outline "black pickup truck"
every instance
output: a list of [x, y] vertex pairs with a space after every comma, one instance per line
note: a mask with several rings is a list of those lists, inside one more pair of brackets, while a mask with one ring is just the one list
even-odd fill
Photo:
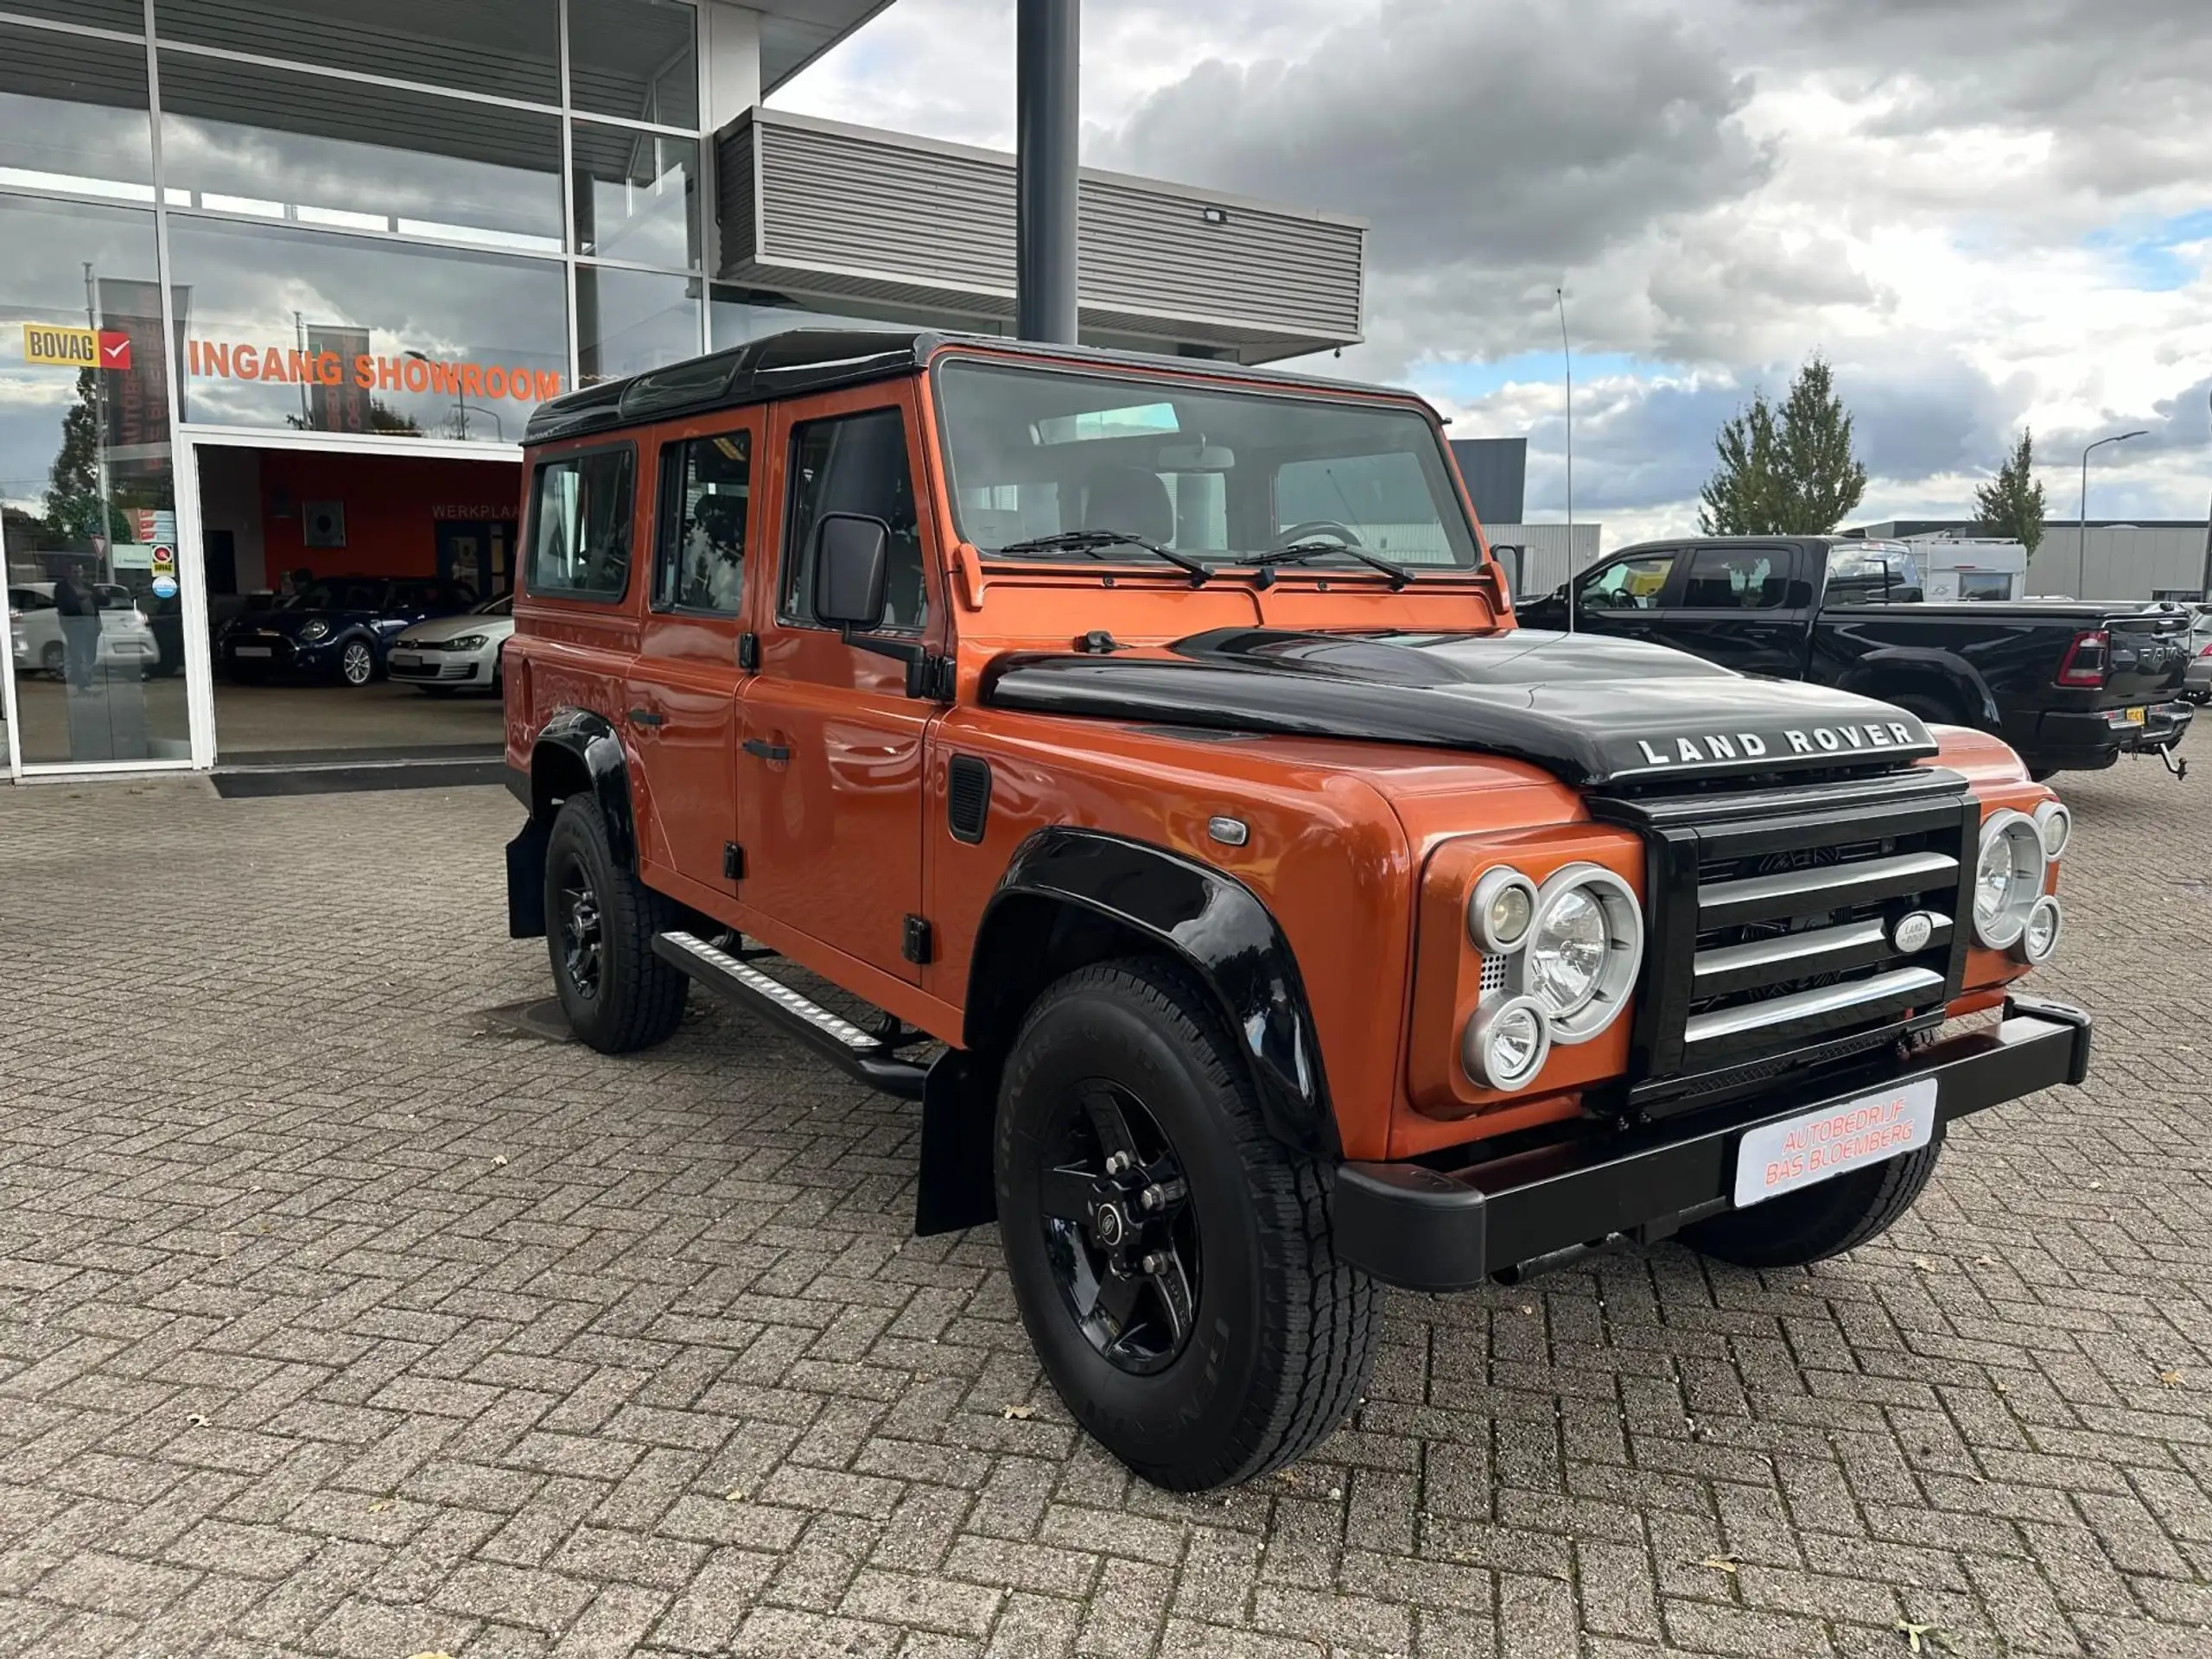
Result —
[[2187, 616], [2120, 601], [1923, 602], [1920, 573], [1909, 544], [1832, 537], [1700, 537], [1638, 544], [1584, 572], [1571, 584], [1520, 607], [1524, 625], [1551, 629], [1573, 627], [1676, 647], [1745, 673], [1808, 681], [1872, 696], [1936, 721], [1983, 728], [2007, 741], [2038, 779], [2061, 769], [2101, 769], [2126, 753], [2157, 753], [2178, 773], [2172, 754], [2195, 710], [2182, 696], [2189, 656]]

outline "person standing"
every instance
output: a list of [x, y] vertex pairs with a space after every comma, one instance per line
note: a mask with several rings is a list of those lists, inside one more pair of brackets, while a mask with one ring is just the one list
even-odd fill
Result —
[[99, 603], [96, 585], [82, 579], [79, 569], [73, 561], [58, 574], [54, 588], [54, 602], [64, 641], [66, 677], [70, 688], [81, 691], [91, 689], [96, 671], [100, 630]]

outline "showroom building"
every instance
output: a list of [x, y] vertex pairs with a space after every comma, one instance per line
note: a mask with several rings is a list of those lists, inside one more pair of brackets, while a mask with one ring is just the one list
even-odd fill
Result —
[[[429, 696], [391, 671], [393, 644], [426, 626], [496, 643], [514, 561], [523, 425], [543, 398], [787, 327], [836, 321], [1009, 332], [1014, 298], [1013, 157], [764, 108], [760, 100], [880, 10], [880, 0], [0, 0], [0, 492], [12, 639], [1, 683], [10, 777], [141, 767], [267, 766], [495, 756], [501, 730], [495, 698]], [[1080, 186], [1084, 339], [1135, 349], [1257, 363], [1328, 350], [1359, 338], [1363, 232], [1356, 221], [1122, 175], [1086, 171]], [[270, 674], [237, 641], [276, 610], [309, 611], [368, 643], [361, 652]], [[481, 626], [435, 619], [491, 607]]]

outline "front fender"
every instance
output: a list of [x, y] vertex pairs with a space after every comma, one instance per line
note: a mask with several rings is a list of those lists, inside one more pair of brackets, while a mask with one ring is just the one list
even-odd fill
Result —
[[[533, 817], [550, 825], [559, 799], [582, 785], [590, 788], [606, 828], [611, 853], [618, 861], [635, 867], [637, 835], [624, 746], [617, 730], [604, 716], [586, 709], [567, 706], [556, 709], [537, 734], [532, 747], [531, 808]], [[550, 754], [562, 758], [549, 766]]]
[[966, 1045], [986, 1052], [1006, 1039], [1035, 984], [1011, 978], [994, 964], [1013, 963], [1020, 934], [1039, 905], [1071, 906], [1150, 942], [1185, 965], [1202, 983], [1245, 1053], [1268, 1128], [1282, 1143], [1309, 1155], [1335, 1157], [1340, 1149], [1313, 1017], [1294, 953], [1270, 911], [1248, 887], [1219, 869], [1157, 845], [1099, 831], [1059, 826], [1038, 830], [1019, 847], [980, 923], [966, 1007]]

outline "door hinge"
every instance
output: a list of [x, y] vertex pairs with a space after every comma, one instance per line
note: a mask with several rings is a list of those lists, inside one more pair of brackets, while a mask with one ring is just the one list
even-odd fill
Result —
[[933, 953], [933, 933], [931, 923], [921, 916], [908, 913], [904, 918], [902, 952], [905, 959], [918, 965], [925, 965], [931, 960]]
[[746, 632], [739, 636], [736, 646], [736, 659], [740, 669], [748, 671], [758, 671], [760, 658], [760, 639], [756, 632]]
[[742, 880], [745, 873], [745, 864], [743, 850], [738, 842], [730, 842], [724, 844], [722, 866], [724, 879], [732, 881]]

